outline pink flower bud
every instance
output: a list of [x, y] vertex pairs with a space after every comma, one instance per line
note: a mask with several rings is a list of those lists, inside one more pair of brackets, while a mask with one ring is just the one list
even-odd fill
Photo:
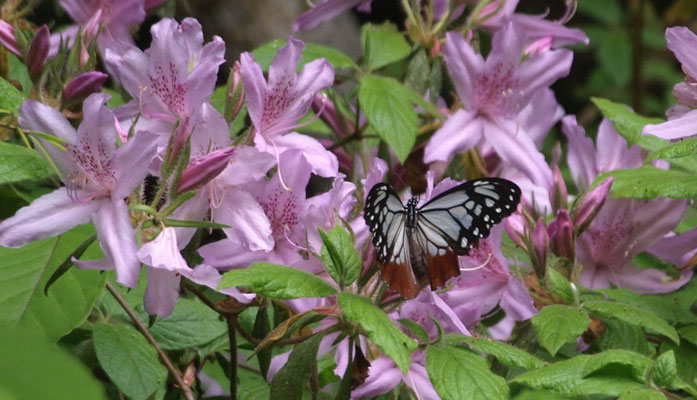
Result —
[[562, 208], [568, 208], [568, 193], [563, 177], [559, 168], [556, 164], [553, 167], [553, 175], [554, 189], [552, 193], [551, 200], [554, 211]]
[[507, 233], [511, 240], [524, 250], [528, 250], [523, 239], [525, 236], [526, 228], [528, 228], [527, 222], [523, 216], [518, 212], [516, 212], [504, 220], [504, 226]]
[[549, 232], [551, 239], [551, 251], [558, 256], [567, 258], [571, 260], [575, 260], [575, 250], [574, 227], [567, 209], [559, 209], [554, 220], [550, 223]]
[[614, 177], [610, 177], [597, 186], [591, 191], [585, 195], [579, 205], [574, 220], [578, 235], [585, 230], [595, 217], [602, 207], [607, 199], [608, 198], [610, 189], [614, 181]]
[[18, 46], [15, 34], [14, 27], [5, 21], [0, 19], [0, 45], [4, 46], [8, 50], [16, 55], [21, 57], [21, 53]]
[[223, 171], [227, 167], [229, 160], [235, 155], [235, 147], [227, 148], [216, 150], [196, 160], [186, 168], [182, 174], [179, 186], [177, 190], [179, 194], [199, 188], [209, 182]]
[[543, 220], [539, 219], [536, 223], [533, 231], [532, 238], [533, 250], [534, 254], [531, 254], [533, 263], [538, 276], [544, 276], [546, 265], [546, 255], [549, 244], [549, 238], [546, 227]]
[[529, 57], [537, 56], [550, 50], [552, 46], [553, 36], [548, 36], [542, 38], [535, 41], [531, 44], [524, 50], [524, 54]]
[[240, 62], [236, 62], [231, 71], [228, 81], [228, 91], [225, 106], [225, 117], [228, 122], [231, 122], [239, 113], [245, 101], [244, 90], [244, 85], [242, 79]]
[[74, 78], [65, 86], [64, 93], [64, 99], [68, 101], [80, 100], [85, 98], [91, 94], [100, 91], [104, 83], [109, 76], [99, 71], [92, 71], [90, 72], [82, 73]]
[[39, 73], [45, 64], [50, 50], [50, 32], [47, 26], [43, 25], [36, 32], [31, 42], [27, 56], [27, 63], [30, 74], [32, 77]]

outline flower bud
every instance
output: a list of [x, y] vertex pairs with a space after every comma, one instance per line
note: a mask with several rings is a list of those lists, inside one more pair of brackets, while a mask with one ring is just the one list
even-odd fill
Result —
[[235, 147], [229, 147], [222, 149], [216, 150], [196, 160], [186, 168], [182, 174], [179, 186], [176, 192], [179, 194], [199, 188], [209, 182], [223, 171], [227, 166], [229, 161], [235, 154]]
[[241, 68], [239, 62], [236, 62], [231, 71], [228, 81], [228, 89], [224, 109], [224, 115], [227, 122], [232, 122], [239, 113], [245, 101], [244, 90], [244, 86], [241, 74]]
[[553, 175], [554, 189], [552, 193], [552, 199], [550, 199], [554, 210], [558, 210], [564, 208], [568, 208], [568, 192], [562, 175], [558, 165], [553, 165]]
[[74, 101], [83, 99], [93, 93], [99, 92], [109, 76], [101, 72], [95, 71], [83, 73], [74, 78], [65, 86], [64, 93], [64, 99], [67, 101]]
[[524, 250], [528, 250], [523, 239], [528, 226], [527, 222], [523, 216], [518, 212], [516, 212], [504, 220], [504, 226], [507, 233], [511, 240]]
[[36, 32], [31, 42], [27, 56], [27, 63], [30, 74], [33, 77], [39, 73], [45, 64], [50, 50], [50, 32], [47, 26], [43, 25]]
[[543, 220], [539, 219], [535, 225], [532, 236], [533, 254], [530, 254], [536, 272], [539, 277], [544, 277], [546, 269], [546, 255], [549, 244], [549, 238], [546, 227]]
[[575, 260], [575, 250], [574, 225], [567, 210], [565, 209], [558, 210], [556, 218], [550, 223], [551, 251], [558, 256], [567, 258], [571, 260]]
[[548, 36], [537, 40], [525, 48], [524, 55], [528, 57], [533, 57], [541, 54], [546, 52], [550, 50], [552, 46], [552, 42], [553, 36]]
[[601, 209], [608, 197], [610, 189], [614, 181], [614, 177], [610, 177], [598, 185], [593, 190], [586, 194], [580, 203], [576, 212], [574, 220], [574, 224], [577, 230], [577, 234], [582, 233], [592, 221]]
[[5, 21], [0, 19], [0, 45], [4, 46], [8, 50], [16, 55], [21, 57], [21, 53], [18, 46], [16, 38], [15, 33], [14, 27]]

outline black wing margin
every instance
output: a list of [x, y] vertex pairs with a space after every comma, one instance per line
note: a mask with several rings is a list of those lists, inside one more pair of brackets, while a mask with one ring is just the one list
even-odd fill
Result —
[[481, 239], [485, 238], [489, 235], [491, 227], [514, 212], [520, 200], [521, 192], [519, 187], [514, 183], [508, 180], [500, 178], [482, 178], [464, 183], [448, 190], [435, 197], [419, 209], [418, 216], [418, 223], [419, 229], [428, 242], [426, 252], [435, 255], [442, 254], [444, 249], [443, 240], [457, 255], [465, 255]]

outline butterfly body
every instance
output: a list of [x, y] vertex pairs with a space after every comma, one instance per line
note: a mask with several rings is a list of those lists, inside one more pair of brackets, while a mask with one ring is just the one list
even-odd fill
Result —
[[382, 277], [391, 288], [407, 298], [417, 297], [422, 284], [430, 283], [432, 290], [444, 286], [447, 280], [460, 274], [457, 255], [465, 255], [481, 239], [488, 236], [491, 227], [513, 212], [520, 199], [520, 189], [512, 182], [499, 178], [485, 178], [467, 182], [445, 191], [418, 208], [418, 198], [412, 198], [404, 206], [395, 191], [388, 184], [380, 183], [372, 188], [367, 198], [364, 216], [372, 234]]

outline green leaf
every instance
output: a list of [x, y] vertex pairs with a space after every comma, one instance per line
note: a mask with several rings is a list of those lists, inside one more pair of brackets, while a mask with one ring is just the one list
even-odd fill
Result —
[[[54, 342], [84, 322], [89, 314], [96, 299], [102, 291], [106, 277], [98, 271], [71, 269], [52, 285], [46, 296], [43, 289], [53, 273], [81, 243], [95, 233], [91, 225], [82, 225], [58, 237], [37, 241], [20, 248], [8, 248], [0, 247], [0, 314], [14, 326], [23, 327], [42, 334], [49, 341]], [[86, 252], [92, 255], [99, 252], [99, 246], [93, 246]]]
[[673, 323], [693, 323], [697, 322], [697, 318], [687, 310], [683, 308], [677, 303], [665, 297], [650, 295], [636, 293], [625, 289], [601, 289], [597, 291], [616, 301], [633, 305], [652, 312]]
[[[617, 103], [601, 98], [590, 98], [599, 109], [603, 115], [611, 120], [615, 128], [620, 135], [626, 139], [629, 145], [638, 145], [651, 153], [666, 147], [670, 142], [651, 135], [646, 135], [642, 134], [644, 126], [648, 124], [658, 124], [665, 121], [662, 119], [645, 117], [635, 113], [625, 104]], [[682, 168], [688, 171], [697, 171], [697, 159], [690, 157], [671, 159], [671, 164]]]
[[402, 372], [406, 374], [411, 360], [411, 353], [416, 349], [417, 345], [415, 341], [404, 334], [390, 319], [384, 312], [370, 302], [370, 300], [364, 297], [348, 293], [340, 293], [337, 298], [338, 303], [344, 314], [348, 320], [354, 323], [360, 324], [365, 333], [378, 348], [395, 362]]
[[504, 379], [490, 371], [485, 359], [470, 351], [452, 346], [429, 346], [426, 351], [428, 375], [436, 391], [444, 400], [475, 399], [508, 399], [509, 389]]
[[27, 329], [20, 329], [1, 321], [0, 329], [0, 399], [33, 399], [52, 400], [75, 399], [106, 399], [102, 385], [94, 377], [89, 369], [70, 354], [51, 343], [46, 342], [42, 335]]
[[599, 348], [603, 350], [614, 349], [627, 349], [645, 355], [651, 355], [652, 351], [647, 342], [643, 329], [636, 325], [617, 320], [608, 319], [601, 320], [607, 329], [605, 333], [598, 338], [596, 342]]
[[678, 332], [681, 338], [688, 341], [693, 345], [697, 345], [697, 325], [689, 325], [678, 328]]
[[670, 387], [678, 376], [676, 360], [673, 350], [670, 350], [663, 353], [656, 358], [655, 364], [652, 373], [653, 382], [660, 387]]
[[632, 73], [632, 51], [631, 42], [627, 33], [622, 30], [618, 30], [612, 31], [608, 30], [601, 41], [597, 45], [597, 50], [596, 55], [600, 70], [610, 77], [615, 84], [619, 86], [623, 86], [629, 83]]
[[644, 385], [621, 375], [608, 374], [604, 375], [584, 377], [585, 366], [593, 356], [581, 355], [569, 359], [551, 364], [539, 369], [528, 371], [512, 379], [511, 382], [519, 383], [534, 389], [542, 389], [566, 396], [575, 397], [587, 397], [595, 394], [611, 396], [617, 396], [629, 390], [643, 388]]
[[217, 289], [223, 289], [235, 286], [249, 286], [255, 292], [261, 295], [281, 299], [287, 299], [311, 297], [326, 297], [336, 294], [336, 289], [320, 278], [304, 271], [290, 267], [261, 262], [252, 264], [249, 268], [243, 269], [230, 270], [223, 275]]
[[360, 259], [349, 234], [340, 224], [336, 224], [327, 234], [320, 226], [319, 232], [323, 242], [323, 246], [321, 250], [321, 257], [325, 268], [333, 279], [343, 288], [352, 284], [359, 276], [361, 268], [361, 263]]
[[616, 177], [611, 189], [612, 197], [623, 197], [639, 199], [652, 199], [658, 197], [666, 197], [678, 199], [689, 198], [697, 196], [697, 175], [693, 173], [687, 173], [676, 170], [665, 170], [646, 165], [636, 169], [620, 169], [601, 174], [594, 180], [594, 185], [601, 182], [610, 176]]
[[188, 299], [180, 299], [172, 314], [166, 318], [158, 318], [149, 330], [163, 349], [173, 350], [186, 349], [191, 347], [205, 344], [222, 335], [226, 335], [227, 329], [226, 324], [218, 319], [219, 314], [200, 302]]
[[364, 24], [361, 30], [361, 42], [365, 59], [369, 69], [378, 69], [406, 57], [411, 51], [409, 44], [401, 33], [396, 28], [393, 24], [387, 23], [382, 25]]
[[561, 274], [552, 268], [547, 268], [547, 279], [546, 281], [547, 285], [552, 292], [561, 299], [568, 304], [574, 304], [574, 299], [573, 290], [569, 281]]
[[669, 338], [676, 343], [679, 343], [679, 338], [676, 330], [663, 319], [657, 316], [653, 312], [630, 305], [608, 301], [595, 300], [597, 301], [586, 301], [583, 306], [589, 311], [601, 317], [617, 319], [622, 321], [641, 326]]
[[627, 350], [618, 349], [605, 351], [596, 354], [586, 363], [583, 374], [586, 377], [612, 364], [616, 364], [631, 367], [631, 375], [635, 377], [638, 381], [644, 382], [650, 369], [653, 365], [653, 360], [643, 355]]
[[669, 342], [665, 342], [660, 347], [660, 352], [663, 353], [669, 351], [673, 351], [676, 362], [679, 378], [689, 385], [687, 391], [697, 398], [697, 347], [687, 342], [683, 342], [679, 345]]
[[5, 184], [17, 182], [25, 180], [36, 180], [48, 178], [56, 173], [50, 165], [39, 155], [37, 151], [21, 146], [4, 142], [0, 142], [0, 159], [3, 161], [0, 164], [0, 184]]
[[540, 344], [554, 356], [562, 345], [576, 339], [587, 329], [590, 322], [587, 314], [584, 310], [577, 307], [553, 304], [542, 308], [539, 313], [532, 318], [532, 325], [537, 333]]
[[508, 367], [521, 367], [529, 370], [543, 367], [546, 363], [538, 358], [521, 349], [500, 341], [482, 337], [475, 337], [456, 334], [448, 334], [443, 337], [443, 342], [450, 345], [457, 345], [466, 344], [476, 351], [494, 356], [499, 362]]
[[0, 109], [8, 110], [16, 114], [18, 113], [18, 110], [24, 100], [23, 96], [14, 86], [4, 79], [0, 77]]
[[[320, 58], [324, 58], [335, 68], [347, 68], [354, 67], [355, 63], [349, 56], [338, 50], [331, 47], [316, 44], [306, 43], [298, 68], [299, 70], [306, 64]], [[275, 39], [253, 50], [252, 53], [255, 61], [261, 66], [264, 71], [267, 71], [279, 49], [285, 45], [288, 41], [284, 40]]]
[[[271, 328], [268, 307], [260, 307], [256, 316], [252, 333], [253, 337], [263, 340], [271, 332]], [[266, 348], [256, 350], [257, 358], [262, 376], [267, 376], [272, 356], [272, 347], [269, 346]]]
[[663, 394], [657, 391], [647, 388], [642, 389], [632, 390], [622, 394], [619, 398], [619, 400], [665, 400], [666, 398]]
[[359, 97], [360, 104], [367, 118], [380, 137], [394, 150], [401, 162], [405, 161], [416, 141], [418, 119], [406, 88], [397, 81], [391, 78], [369, 75], [365, 75], [360, 82]]
[[426, 344], [430, 343], [429, 336], [427, 332], [423, 326], [413, 321], [408, 319], [402, 318], [397, 321], [408, 330], [422, 343]]
[[430, 75], [430, 64], [424, 48], [420, 48], [413, 56], [410, 60], [407, 69], [406, 75], [404, 81], [405, 86], [411, 89], [417, 93], [423, 96], [428, 88]]
[[97, 358], [100, 364], [111, 380], [125, 395], [137, 399], [144, 399], [149, 396], [163, 384], [167, 376], [167, 370], [159, 363], [157, 352], [139, 332], [129, 326], [121, 324], [117, 325], [112, 325], [104, 323], [96, 323], [93, 329], [93, 339]]
[[323, 334], [317, 334], [295, 346], [286, 363], [274, 376], [270, 386], [270, 400], [301, 400], [304, 387], [309, 380], [312, 368], [317, 359], [317, 353]]
[[649, 157], [645, 160], [649, 161], [659, 159], [672, 159], [692, 156], [697, 154], [697, 138], [688, 138], [678, 142], [670, 144], [649, 155]]

